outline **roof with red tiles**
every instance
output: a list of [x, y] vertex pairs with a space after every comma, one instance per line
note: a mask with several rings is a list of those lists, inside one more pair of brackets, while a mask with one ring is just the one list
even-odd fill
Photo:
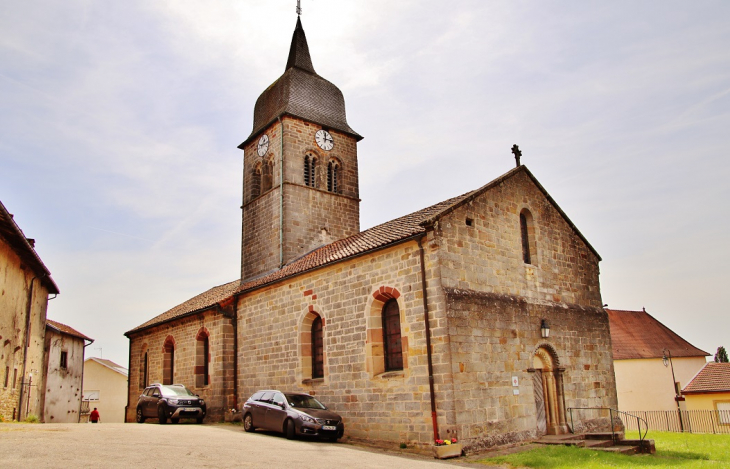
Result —
[[518, 166], [478, 189], [371, 228], [354, 235], [320, 247], [293, 261], [281, 268], [257, 278], [231, 282], [214, 288], [185, 302], [166, 312], [125, 333], [126, 335], [176, 319], [200, 312], [236, 294], [242, 294], [343, 260], [352, 258], [423, 236], [427, 230], [435, 221], [490, 189], [521, 172], [525, 173], [545, 195], [590, 250], [601, 260], [598, 254], [525, 166]]
[[730, 392], [730, 363], [722, 363], [708, 362], [685, 387], [682, 391], [683, 394], [696, 394], [707, 393]]
[[631, 359], [662, 358], [665, 348], [671, 352], [672, 357], [703, 357], [711, 355], [695, 347], [653, 317], [645, 311], [630, 311], [606, 309], [609, 318], [614, 360]]
[[48, 319], [46, 321], [46, 327], [50, 327], [55, 330], [61, 333], [75, 337], [93, 342], [94, 340], [72, 328], [68, 326], [58, 322]]

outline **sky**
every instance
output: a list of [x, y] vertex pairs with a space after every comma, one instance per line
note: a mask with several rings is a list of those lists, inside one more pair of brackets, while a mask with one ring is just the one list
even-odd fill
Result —
[[[612, 309], [645, 310], [694, 345], [712, 354], [721, 345], [729, 347], [730, 312], [721, 295], [730, 285], [730, 162], [730, 2], [724, 1], [529, 1], [302, 0], [302, 20], [316, 72], [344, 91], [349, 125], [365, 138], [358, 145], [362, 230], [482, 186], [515, 166], [510, 147], [519, 144], [523, 161], [602, 257], [600, 277], [603, 301]], [[49, 302], [48, 316], [96, 339], [86, 353], [128, 366], [128, 341], [123, 333], [210, 288], [239, 278], [242, 152], [236, 147], [251, 133], [254, 101], [284, 70], [296, 18], [296, 0], [22, 1], [0, 0], [0, 199], [35, 246], [62, 293]]]

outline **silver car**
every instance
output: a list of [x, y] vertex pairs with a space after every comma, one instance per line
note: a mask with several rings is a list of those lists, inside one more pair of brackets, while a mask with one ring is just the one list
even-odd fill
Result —
[[283, 433], [289, 440], [299, 436], [308, 436], [324, 438], [334, 442], [344, 434], [344, 424], [341, 416], [329, 410], [315, 398], [305, 393], [290, 393], [273, 390], [263, 390], [257, 392], [250, 397], [243, 406], [243, 422], [245, 431], [252, 432], [258, 428]]

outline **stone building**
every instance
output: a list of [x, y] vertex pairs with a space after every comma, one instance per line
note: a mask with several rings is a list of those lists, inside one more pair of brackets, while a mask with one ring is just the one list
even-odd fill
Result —
[[[302, 25], [298, 20], [284, 73], [256, 101], [252, 132], [239, 147], [244, 151], [243, 213], [241, 279], [211, 289], [130, 330], [130, 371], [127, 419], [132, 421], [139, 392], [150, 382], [182, 383], [207, 399], [210, 420], [224, 419], [258, 388], [309, 391], [345, 417], [346, 437], [428, 446], [435, 437], [458, 437], [469, 450], [568, 431], [567, 407], [617, 407], [608, 317], [602, 306], [599, 284], [599, 255], [527, 168], [521, 165], [477, 189], [419, 211], [360, 232], [357, 143], [362, 137], [347, 125], [342, 92], [314, 71]], [[601, 423], [600, 414], [586, 416], [583, 425]]]
[[35, 241], [26, 237], [4, 205], [0, 203], [0, 319], [0, 371], [2, 378], [0, 389], [0, 416], [6, 420], [21, 420], [30, 414], [38, 416], [42, 414], [41, 395], [45, 385], [45, 376], [43, 372], [46, 313], [49, 294], [58, 294], [59, 290], [46, 267], [34, 249]]
[[47, 423], [79, 423], [81, 414], [82, 388], [85, 347], [93, 343], [93, 339], [64, 324], [47, 319], [46, 325], [45, 346], [45, 364], [46, 384], [42, 393], [43, 405], [43, 421]]

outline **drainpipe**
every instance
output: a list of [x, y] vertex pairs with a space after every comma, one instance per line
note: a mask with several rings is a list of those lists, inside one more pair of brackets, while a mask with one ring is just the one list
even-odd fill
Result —
[[279, 231], [280, 245], [279, 268], [281, 269], [284, 265], [283, 250], [283, 219], [284, 199], [283, 195], [284, 181], [284, 167], [283, 162], [284, 158], [283, 149], [283, 144], [284, 132], [283, 123], [280, 117], [276, 117], [280, 125], [280, 221], [280, 229]]
[[238, 412], [238, 382], [237, 377], [239, 376], [238, 371], [238, 326], [238, 313], [239, 297], [236, 295], [234, 303], [233, 328], [233, 333], [234, 349], [233, 353], [234, 369], [233, 392], [234, 396], [233, 397], [234, 407]]
[[434, 436], [434, 440], [440, 439], [437, 420], [436, 404], [434, 387], [433, 366], [432, 360], [431, 337], [428, 306], [426, 276], [424, 254], [424, 250], [422, 244], [422, 239], [426, 236], [425, 234], [417, 240], [420, 254], [421, 281], [424, 315], [428, 371], [430, 397], [432, 421]]
[[77, 423], [80, 423], [81, 412], [83, 393], [83, 382], [85, 365], [84, 361], [85, 357], [85, 348], [93, 343], [94, 341], [90, 339], [90, 341], [88, 344], [84, 344], [82, 351], [82, 358], [81, 365], [82, 363], [81, 372], [81, 383], [82, 395], [79, 401], [78, 419]]
[[[21, 386], [19, 396], [18, 406], [17, 421], [21, 421], [24, 390], [25, 383], [24, 385], [27, 363], [27, 358], [30, 340], [30, 331], [31, 315], [34, 284], [38, 277], [34, 276], [31, 280], [27, 297], [26, 312], [25, 335], [24, 353], [21, 377]], [[27, 393], [30, 394], [30, 385]], [[46, 277], [45, 273], [41, 278]]]
[[125, 411], [124, 422], [128, 422], [127, 415], [130, 405], [131, 384], [132, 366], [131, 368], [132, 360], [131, 362], [132, 344], [132, 339], [128, 336], [129, 342], [128, 362], [127, 393], [127, 403], [125, 407]]

